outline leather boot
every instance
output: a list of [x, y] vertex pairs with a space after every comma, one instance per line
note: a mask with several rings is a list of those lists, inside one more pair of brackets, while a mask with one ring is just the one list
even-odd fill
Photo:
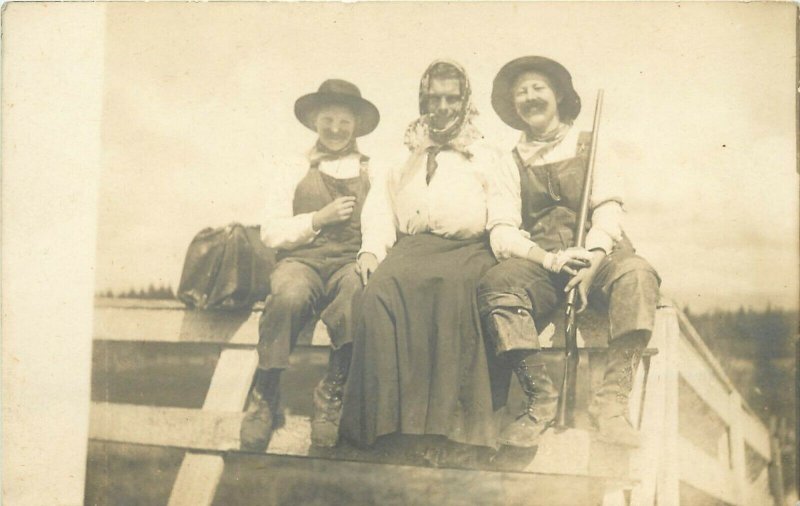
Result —
[[527, 398], [526, 408], [517, 418], [503, 430], [498, 438], [498, 444], [526, 448], [537, 446], [541, 435], [549, 426], [556, 414], [558, 398], [558, 392], [555, 388], [547, 372], [544, 363], [537, 361], [536, 352], [528, 354], [527, 358], [517, 360], [513, 369]]
[[636, 372], [649, 337], [649, 333], [633, 332], [610, 341], [607, 356], [607, 363], [602, 386], [596, 393], [589, 408], [590, 419], [598, 430], [597, 440], [602, 442], [636, 448], [642, 444], [639, 432], [633, 426], [628, 415], [629, 400]]
[[312, 444], [319, 447], [332, 447], [337, 444], [340, 419], [341, 415], [344, 386], [347, 378], [351, 357], [352, 345], [346, 345], [338, 350], [331, 350], [329, 357], [329, 364], [327, 374], [319, 383], [315, 389], [313, 395], [314, 414], [311, 424], [311, 436]]
[[240, 427], [240, 446], [243, 451], [264, 452], [267, 448], [274, 428], [279, 425], [282, 418], [278, 412], [279, 400], [279, 382], [281, 370], [277, 369], [264, 370], [260, 369], [257, 372], [254, 387], [251, 393], [249, 407]]

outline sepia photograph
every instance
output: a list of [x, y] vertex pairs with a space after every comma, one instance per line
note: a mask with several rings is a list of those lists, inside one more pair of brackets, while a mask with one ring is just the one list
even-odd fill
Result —
[[16, 505], [386, 505], [793, 506], [798, 504], [798, 359], [800, 292], [800, 165], [798, 155], [798, 8], [789, 2], [9, 2], [2, 11], [3, 303], [3, 501]]

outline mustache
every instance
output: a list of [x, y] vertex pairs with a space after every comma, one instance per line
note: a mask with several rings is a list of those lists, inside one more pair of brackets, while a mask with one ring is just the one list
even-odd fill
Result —
[[520, 106], [523, 112], [527, 114], [532, 112], [536, 112], [546, 108], [548, 104], [546, 101], [538, 99], [533, 99], [527, 101]]
[[343, 141], [349, 139], [350, 135], [349, 133], [345, 132], [334, 133], [329, 130], [322, 130], [322, 136], [326, 139], [334, 141]]

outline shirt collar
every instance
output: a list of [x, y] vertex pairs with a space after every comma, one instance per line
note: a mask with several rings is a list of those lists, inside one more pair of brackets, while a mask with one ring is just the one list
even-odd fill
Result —
[[354, 139], [347, 147], [337, 152], [333, 152], [327, 148], [318, 141], [315, 144], [307, 154], [308, 161], [311, 166], [318, 166], [321, 162], [342, 159], [354, 156], [358, 156], [363, 161], [369, 159], [359, 151], [357, 144]]
[[535, 163], [558, 147], [567, 136], [571, 129], [571, 125], [562, 123], [552, 132], [541, 138], [530, 138], [527, 133], [523, 133], [516, 147], [521, 159], [528, 165]]

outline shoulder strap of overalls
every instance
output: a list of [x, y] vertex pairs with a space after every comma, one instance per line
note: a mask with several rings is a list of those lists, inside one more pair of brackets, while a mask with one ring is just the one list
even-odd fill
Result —
[[364, 183], [369, 184], [369, 163], [370, 157], [362, 154], [360, 158], [360, 167], [359, 174], [361, 178]]
[[578, 138], [576, 149], [576, 157], [588, 157], [591, 148], [592, 138], [592, 131], [583, 131], [579, 133]]
[[525, 164], [521, 157], [521, 156], [517, 148], [518, 147], [514, 147], [512, 151], [512, 155], [515, 162], [519, 170], [523, 170], [525, 168]]

